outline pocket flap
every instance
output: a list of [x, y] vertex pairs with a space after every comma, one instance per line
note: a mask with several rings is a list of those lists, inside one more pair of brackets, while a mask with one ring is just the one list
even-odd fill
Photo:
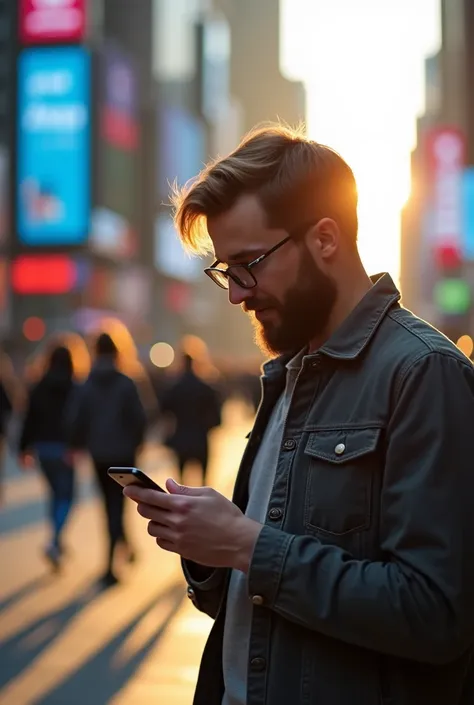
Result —
[[381, 427], [371, 427], [373, 428], [345, 429], [314, 432], [310, 434], [305, 449], [305, 453], [313, 457], [322, 459], [328, 462], [342, 464], [358, 457], [375, 451], [382, 431]]

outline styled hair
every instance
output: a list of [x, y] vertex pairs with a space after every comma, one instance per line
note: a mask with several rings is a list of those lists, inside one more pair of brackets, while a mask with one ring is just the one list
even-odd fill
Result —
[[293, 129], [276, 123], [253, 130], [245, 136], [237, 148], [227, 156], [210, 162], [194, 181], [190, 182], [180, 190], [175, 188], [173, 198], [175, 225], [185, 248], [196, 255], [213, 251], [207, 228], [207, 221], [228, 211], [240, 197], [246, 194], [256, 194], [266, 214], [268, 227], [290, 229], [317, 222], [320, 218], [329, 217], [335, 220], [348, 240], [356, 244], [358, 227], [357, 208], [358, 198], [355, 177], [349, 165], [332, 149], [307, 138], [302, 129]]

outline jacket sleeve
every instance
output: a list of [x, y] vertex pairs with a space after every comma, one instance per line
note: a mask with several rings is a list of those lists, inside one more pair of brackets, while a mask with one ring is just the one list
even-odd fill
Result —
[[474, 373], [472, 365], [457, 358], [429, 352], [415, 362], [404, 376], [388, 430], [386, 462], [381, 500], [380, 548], [388, 557], [384, 563], [356, 560], [339, 547], [321, 544], [315, 537], [291, 535], [268, 526], [263, 527], [255, 548], [248, 577], [249, 595], [261, 595], [266, 606], [290, 621], [337, 639], [386, 654], [434, 664], [448, 663], [462, 654], [474, 641], [474, 472], [472, 443], [474, 412]]
[[188, 595], [191, 599], [195, 607], [200, 611], [215, 619], [218, 613], [223, 598], [229, 572], [229, 569], [219, 568], [209, 568], [188, 560], [183, 559], [181, 560], [184, 575], [188, 585]]
[[79, 450], [85, 449], [86, 445], [88, 429], [87, 396], [87, 381], [85, 384], [75, 387], [71, 395], [65, 411], [64, 422], [64, 428], [68, 444], [73, 448]]
[[127, 393], [127, 399], [126, 408], [131, 430], [133, 429], [134, 438], [137, 446], [141, 445], [144, 439], [147, 423], [147, 416], [136, 385], [134, 381], [128, 378]]

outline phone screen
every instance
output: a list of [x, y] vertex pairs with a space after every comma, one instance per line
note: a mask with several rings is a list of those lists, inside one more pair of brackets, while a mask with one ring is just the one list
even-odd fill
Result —
[[140, 486], [147, 489], [151, 489], [162, 492], [166, 491], [156, 483], [147, 475], [142, 471], [137, 468], [129, 467], [112, 467], [108, 469], [108, 475], [123, 487], [126, 487], [132, 485]]

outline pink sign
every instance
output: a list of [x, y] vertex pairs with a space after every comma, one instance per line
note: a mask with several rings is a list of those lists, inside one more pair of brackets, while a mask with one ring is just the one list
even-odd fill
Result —
[[83, 40], [85, 32], [85, 0], [20, 0], [20, 39], [23, 44], [37, 44], [53, 42], [79, 42]]
[[432, 194], [434, 217], [432, 242], [437, 247], [448, 247], [458, 249], [462, 245], [463, 229], [463, 176], [465, 167], [466, 151], [465, 139], [461, 131], [455, 126], [446, 126], [432, 129], [427, 138], [428, 158], [432, 187]]

